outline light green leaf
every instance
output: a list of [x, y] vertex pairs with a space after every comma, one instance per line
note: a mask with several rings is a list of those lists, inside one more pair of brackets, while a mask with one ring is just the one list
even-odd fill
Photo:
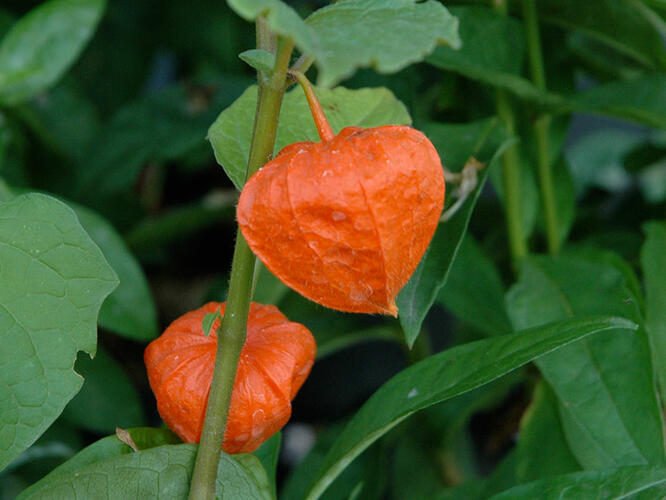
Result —
[[253, 22], [260, 16], [264, 17], [271, 30], [277, 34], [292, 38], [296, 46], [303, 53], [310, 56], [316, 56], [319, 52], [319, 42], [314, 32], [296, 12], [285, 3], [279, 0], [227, 0], [227, 4], [241, 17], [248, 21]]
[[275, 56], [266, 50], [258, 49], [250, 49], [239, 54], [239, 58], [253, 68], [261, 71], [270, 72], [273, 70], [275, 63]]
[[444, 43], [457, 48], [460, 44], [457, 29], [457, 20], [439, 3], [433, 0], [422, 2], [405, 0], [342, 0], [317, 10], [304, 22], [295, 11], [279, 0], [227, 0], [229, 5], [242, 17], [251, 22], [261, 15], [274, 33], [292, 38], [297, 48], [304, 54], [313, 58], [319, 70], [319, 84], [329, 88], [350, 75], [358, 68], [372, 66], [384, 73], [395, 72], [410, 64], [421, 60], [435, 49], [436, 45]]
[[17, 22], [0, 42], [0, 101], [6, 104], [15, 104], [28, 99], [56, 82], [76, 59], [92, 35], [105, 8], [105, 0], [52, 0], [38, 6]]
[[581, 2], [577, 0], [559, 0], [555, 2], [547, 0], [537, 0], [537, 8], [539, 15], [543, 20], [568, 29], [576, 29], [609, 45], [648, 67], [661, 68], [666, 67], [666, 52], [660, 32], [650, 20], [650, 9], [644, 5], [638, 8], [639, 2], [631, 0], [597, 0], [589, 2]]
[[[537, 366], [558, 396], [563, 427], [571, 450], [584, 468], [601, 468], [628, 465], [656, 464], [664, 462], [661, 413], [656, 398], [649, 350], [645, 331], [641, 329], [635, 334], [618, 331], [600, 338], [590, 338], [538, 360]], [[507, 294], [507, 310], [515, 328], [526, 328], [553, 321], [593, 314], [619, 315], [640, 323], [641, 319], [638, 300], [628, 286], [624, 274], [602, 259], [576, 256], [530, 258], [523, 261], [519, 281]]]
[[211, 313], [207, 313], [202, 320], [202, 330], [205, 336], [209, 336], [210, 332], [215, 321], [219, 319], [221, 320], [221, 316], [218, 307], [218, 311]]
[[[98, 321], [99, 325], [123, 336], [140, 341], [149, 341], [158, 336], [157, 313], [146, 278], [137, 260], [127, 247], [124, 241], [111, 224], [96, 213], [79, 205], [71, 206], [76, 213], [82, 226], [102, 251], [117, 274], [120, 280], [119, 286], [104, 302], [100, 311]], [[133, 422], [134, 426], [139, 423]]]
[[66, 404], [80, 389], [83, 379], [72, 370], [79, 349], [94, 355], [96, 347], [96, 319], [102, 303], [119, 281], [100, 251], [82, 229], [71, 209], [57, 200], [41, 194], [28, 194], [0, 204], [0, 343], [3, 347], [0, 354], [0, 469], [38, 438], [62, 411]]
[[381, 73], [392, 73], [421, 60], [433, 51], [438, 44], [446, 44], [455, 49], [460, 47], [457, 19], [450, 14], [442, 4], [432, 0], [417, 3], [413, 0], [343, 0], [319, 9], [309, 16], [305, 23], [313, 30], [319, 42], [319, 52], [314, 56], [319, 71], [318, 84], [328, 87], [353, 74], [356, 68], [372, 66]]
[[468, 232], [461, 244], [460, 249], [452, 265], [446, 284], [440, 291], [437, 297], [437, 302], [443, 305], [459, 318], [487, 335], [503, 334], [511, 331], [511, 325], [504, 308], [504, 286], [498, 271], [494, 264]]
[[350, 462], [372, 443], [416, 411], [474, 389], [499, 377], [534, 359], [588, 334], [604, 330], [623, 328], [637, 328], [633, 322], [619, 318], [601, 318], [597, 317], [563, 322], [461, 345], [430, 357], [405, 369], [382, 386], [362, 407], [338, 436], [335, 444], [326, 457], [311, 485], [307, 500], [319, 498], [329, 485], [345, 468]]
[[614, 469], [588, 471], [575, 473], [543, 479], [524, 485], [518, 486], [497, 495], [492, 496], [490, 500], [517, 500], [521, 499], [558, 500], [600, 499], [607, 500], [651, 499], [662, 498], [666, 493], [666, 469], [654, 467], [623, 467]]
[[[103, 457], [86, 465], [81, 464], [75, 469], [52, 473], [21, 494], [18, 498], [22, 500], [46, 498], [93, 498], [102, 497], [107, 499], [148, 498], [186, 498], [196, 453], [196, 444], [167, 445], [134, 452], [125, 444], [117, 445], [125, 448], [125, 453], [107, 458]], [[247, 455], [243, 458], [244, 464], [229, 455], [222, 453], [218, 467], [216, 486], [216, 494], [219, 498], [227, 500], [255, 500], [265, 498], [265, 491], [258, 486], [252, 473], [246, 466], [261, 467], [257, 459]]]
[[[383, 88], [351, 90], [340, 87], [330, 90], [318, 88], [316, 93], [333, 130], [336, 134], [344, 127], [351, 126], [372, 127], [389, 124], [406, 125], [412, 122], [404, 105], [388, 90]], [[257, 86], [251, 86], [230, 107], [223, 111], [209, 129], [208, 137], [213, 147], [216, 158], [236, 187], [240, 190], [244, 184], [257, 100]], [[320, 140], [303, 92], [300, 88], [295, 88], [285, 95], [280, 115], [276, 141], [276, 151], [295, 142]]]
[[91, 360], [86, 354], [80, 354], [75, 367], [77, 372], [85, 378], [84, 384], [80, 392], [68, 403], [63, 412], [62, 417], [68, 422], [76, 426], [93, 432], [106, 434], [114, 432], [116, 427], [138, 426], [144, 423], [144, 417], [139, 396], [131, 381], [120, 365], [102, 349], [98, 348], [95, 358]]
[[662, 401], [666, 401], [666, 356], [666, 223], [653, 221], [644, 225], [643, 229], [646, 234], [646, 239], [641, 251], [640, 258], [646, 292], [646, 328], [650, 339], [653, 359], [662, 397]]
[[[489, 148], [487, 144], [484, 151], [479, 151], [479, 160], [489, 162], [479, 173], [478, 184], [467, 200], [449, 221], [440, 223], [430, 244], [413, 275], [398, 295], [397, 302], [400, 323], [404, 331], [407, 344], [412, 346], [420, 332], [423, 321], [441, 288], [445, 285], [447, 277], [467, 228], [474, 207], [489, 171], [494, 168], [511, 141], [509, 140], [495, 150], [496, 144], [492, 140]], [[457, 126], [449, 126], [451, 131], [450, 138], [455, 137]], [[485, 128], [480, 128], [477, 139], [487, 132]], [[446, 155], [446, 151], [439, 150], [441, 155]], [[468, 126], [463, 126], [466, 133]], [[477, 154], [470, 150], [470, 155]]]

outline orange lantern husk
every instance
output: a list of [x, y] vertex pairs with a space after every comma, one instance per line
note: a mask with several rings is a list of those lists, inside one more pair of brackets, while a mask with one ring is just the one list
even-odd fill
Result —
[[[275, 306], [251, 303], [247, 327], [247, 338], [240, 357], [231, 398], [223, 446], [226, 453], [242, 453], [254, 451], [266, 440], [285, 425], [291, 414], [291, 402], [306, 379], [314, 362], [316, 348], [313, 336], [303, 325], [289, 321]], [[214, 313], [219, 307], [224, 315], [225, 303], [211, 302], [198, 309], [187, 313], [174, 321], [159, 338], [149, 344], [144, 354], [149, 381], [156, 398], [159, 413], [167, 425], [185, 442], [199, 442], [202, 431], [217, 349], [217, 336], [214, 330], [220, 325], [217, 319], [209, 336], [203, 335], [202, 320], [207, 313]]]
[[287, 285], [314, 302], [340, 311], [397, 315], [396, 296], [412, 275], [427, 248], [439, 221], [444, 203], [445, 185], [441, 161], [432, 143], [420, 132], [410, 127], [390, 125], [372, 128], [348, 127], [334, 135], [309, 84], [301, 79], [322, 141], [290, 144], [247, 181], [240, 196], [237, 212], [239, 226], [250, 247], [271, 272]]

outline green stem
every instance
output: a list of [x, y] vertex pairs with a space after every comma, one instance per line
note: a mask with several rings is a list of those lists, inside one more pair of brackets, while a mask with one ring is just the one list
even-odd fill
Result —
[[[527, 245], [522, 222], [520, 167], [517, 146], [513, 145], [508, 147], [503, 156], [502, 174], [505, 208], [511, 255], [514, 266], [519, 260], [527, 255]], [[515, 120], [513, 111], [507, 95], [503, 90], [496, 90], [496, 103], [498, 115], [505, 125], [509, 136], [515, 136]]]
[[[544, 114], [536, 119], [534, 123], [534, 131], [536, 142], [537, 161], [539, 184], [545, 219], [547, 242], [549, 253], [554, 254], [558, 253], [560, 249], [559, 227], [552, 171], [550, 163], [549, 144], [549, 133], [550, 117]], [[523, 17], [526, 28], [527, 44], [529, 59], [529, 63], [532, 80], [537, 88], [542, 91], [546, 91], [546, 82], [542, 54], [537, 13], [534, 0], [522, 0], [522, 7]]]
[[[224, 317], [217, 331], [218, 344], [213, 377], [206, 413], [206, 417], [196, 458], [189, 496], [190, 500], [209, 500], [214, 498], [217, 468], [225, 431], [226, 423], [238, 362], [246, 337], [247, 320], [250, 304], [255, 258], [240, 230], [238, 230], [234, 252], [229, 289]], [[286, 75], [293, 46], [293, 41], [281, 39], [278, 44], [275, 67], [269, 78], [259, 78], [259, 94], [247, 171], [247, 179], [267, 162], [273, 153], [280, 109], [286, 85]], [[266, 26], [258, 21], [257, 28], [258, 47], [264, 49], [262, 42], [271, 38], [265, 33]]]
[[[520, 259], [527, 255], [527, 245], [522, 220], [520, 169], [517, 146], [513, 145], [506, 150], [502, 160], [502, 177], [507, 225], [511, 255], [514, 268]], [[496, 89], [496, 106], [498, 115], [504, 123], [509, 136], [515, 136], [515, 119], [513, 110], [508, 96], [504, 90]], [[508, 8], [506, 0], [492, 0], [492, 5], [495, 11], [507, 16]]]

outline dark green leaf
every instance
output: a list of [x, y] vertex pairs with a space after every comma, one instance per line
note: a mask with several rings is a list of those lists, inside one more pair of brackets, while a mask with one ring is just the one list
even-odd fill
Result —
[[640, 254], [641, 265], [645, 282], [646, 296], [646, 327], [651, 343], [653, 360], [662, 396], [662, 401], [666, 401], [666, 366], [663, 362], [666, 358], [666, 223], [654, 221], [645, 224], [643, 229], [646, 234], [646, 239]]
[[[587, 468], [600, 468], [624, 465], [657, 464], [664, 461], [661, 414], [655, 395], [650, 355], [645, 330], [634, 333], [618, 331], [597, 339], [590, 338], [538, 360], [537, 365], [558, 396], [563, 427], [570, 447], [580, 464]], [[529, 258], [523, 262], [519, 282], [507, 294], [507, 309], [515, 328], [524, 328], [552, 321], [592, 314], [607, 314], [623, 316], [640, 324], [641, 318], [638, 300], [627, 285], [625, 276], [613, 266], [602, 260], [573, 256], [546, 258]]]
[[614, 469], [579, 472], [540, 480], [508, 490], [492, 497], [491, 500], [512, 500], [525, 499], [556, 500], [602, 499], [607, 500], [651, 499], [662, 498], [666, 492], [666, 469], [653, 467], [624, 467]]
[[632, 80], [608, 83], [594, 87], [571, 98], [569, 107], [576, 110], [615, 116], [639, 122], [652, 126], [662, 128], [666, 128], [666, 75], [662, 73], [646, 73]]
[[[394, 97], [390, 91], [383, 88], [351, 90], [340, 87], [331, 90], [316, 88], [317, 96], [335, 133], [348, 126], [372, 127], [389, 124], [407, 125], [412, 122], [404, 105]], [[208, 134], [218, 162], [239, 190], [244, 185], [255, 113], [256, 109], [257, 87], [252, 86], [228, 108], [222, 112], [210, 128]], [[280, 115], [275, 148], [277, 152], [287, 145], [301, 141], [320, 141], [319, 137], [303, 92], [300, 88], [296, 88], [285, 95]]]
[[430, 357], [405, 369], [380, 388], [363, 406], [339, 435], [333, 448], [329, 451], [312, 484], [307, 499], [312, 500], [320, 497], [327, 487], [345, 468], [351, 461], [376, 440], [416, 411], [471, 390], [495, 379], [538, 357], [591, 333], [611, 329], [636, 328], [636, 324], [624, 319], [609, 317], [572, 320], [461, 345]]
[[105, 0], [52, 0], [37, 7], [16, 23], [0, 42], [0, 100], [6, 104], [14, 104], [28, 99], [53, 84], [65, 72], [78, 56], [92, 35], [105, 7]]
[[[124, 241], [111, 224], [96, 213], [79, 205], [72, 205], [82, 226], [102, 251], [117, 274], [120, 280], [119, 286], [103, 303], [98, 320], [99, 325], [116, 333], [135, 340], [150, 341], [158, 335], [157, 313], [146, 278], [139, 264], [127, 247]], [[130, 422], [122, 425], [136, 424], [140, 422]]]
[[518, 443], [515, 449], [515, 469], [517, 485], [550, 476], [579, 471], [581, 468], [567, 445], [560, 421], [557, 398], [550, 387], [543, 380], [536, 388], [533, 401], [523, 417], [520, 430]]
[[319, 51], [315, 54], [315, 61], [319, 70], [319, 85], [329, 87], [352, 74], [356, 68], [372, 66], [381, 73], [393, 73], [412, 63], [419, 61], [432, 52], [438, 44], [446, 44], [455, 49], [461, 47], [458, 35], [458, 21], [439, 3], [432, 0], [417, 3], [413, 0], [348, 0], [331, 4], [314, 12], [305, 22], [317, 36]]
[[547, 0], [537, 0], [537, 8], [540, 18], [568, 29], [577, 29], [597, 39], [622, 52], [649, 67], [666, 68], [666, 50], [663, 43], [662, 35], [650, 20], [650, 10], [639, 2], [620, 0], [597, 0], [590, 2], [582, 2], [575, 0], [559, 0], [555, 2]]
[[35, 440], [53, 421], [81, 387], [83, 379], [72, 370], [77, 351], [82, 350], [94, 355], [96, 347], [96, 322], [99, 309], [106, 296], [118, 285], [118, 279], [99, 250], [82, 229], [71, 209], [55, 199], [39, 194], [28, 194], [0, 204], [0, 334], [0, 378], [3, 382], [0, 391], [0, 418], [2, 430], [0, 434], [0, 469], [8, 463]]
[[76, 371], [86, 379], [80, 392], [68, 403], [63, 412], [63, 418], [68, 422], [89, 431], [105, 434], [114, 432], [115, 428], [140, 425], [144, 423], [144, 418], [138, 393], [129, 378], [118, 363], [99, 347], [97, 353], [93, 361], [85, 354], [80, 355], [75, 366]]
[[269, 72], [273, 70], [275, 63], [275, 56], [271, 53], [265, 50], [259, 49], [250, 49], [239, 54], [239, 58], [253, 68], [260, 71]]
[[[474, 206], [483, 186], [489, 170], [493, 169], [511, 140], [509, 140], [497, 149], [488, 163], [480, 172], [477, 186], [466, 201], [451, 219], [439, 225], [431, 242], [414, 273], [408, 282], [398, 295], [397, 300], [400, 322], [405, 333], [405, 338], [408, 345], [412, 346], [420, 332], [422, 323], [428, 311], [434, 302], [440, 289], [444, 286], [450, 269], [468, 225]], [[456, 126], [450, 126], [454, 134]], [[447, 154], [444, 150], [440, 154]]]
[[511, 324], [506, 314], [504, 306], [504, 298], [505, 290], [498, 271], [494, 264], [474, 240], [468, 232], [461, 244], [460, 249], [452, 265], [446, 284], [440, 291], [437, 297], [437, 302], [443, 305], [459, 318], [487, 335], [503, 334], [511, 331]]
[[[189, 483], [196, 452], [196, 445], [190, 444], [160, 446], [137, 452], [131, 452], [102, 459], [76, 469], [51, 474], [21, 494], [18, 499], [100, 497], [111, 499], [140, 498], [185, 498], [189, 487]], [[266, 498], [266, 492], [257, 484], [254, 475], [247, 467], [262, 467], [257, 459], [247, 455], [243, 458], [244, 464], [222, 452], [218, 468], [216, 487], [216, 493], [221, 499], [256, 500]], [[124, 443], [120, 445], [128, 448]]]
[[266, 441], [253, 453], [260, 461], [266, 473], [270, 487], [271, 498], [276, 499], [276, 474], [282, 438], [281, 432], [276, 432], [271, 438]]

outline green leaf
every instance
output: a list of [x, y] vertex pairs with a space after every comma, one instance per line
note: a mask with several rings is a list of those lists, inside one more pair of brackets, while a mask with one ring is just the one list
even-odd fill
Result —
[[77, 373], [81, 374], [85, 379], [82, 389], [69, 403], [65, 408], [62, 415], [67, 422], [79, 427], [93, 432], [105, 434], [114, 432], [115, 428], [140, 425], [145, 422], [139, 396], [131, 381], [119, 364], [99, 347], [97, 353], [93, 361], [85, 355], [80, 355], [75, 366]]
[[277, 499], [276, 486], [276, 475], [279, 455], [281, 446], [282, 435], [279, 431], [261, 445], [253, 454], [253, 455], [257, 457], [263, 466], [264, 469], [267, 476], [270, 493], [270, 498]]
[[[71, 205], [77, 215], [81, 224], [92, 239], [100, 248], [117, 274], [120, 280], [119, 286], [104, 302], [100, 311], [98, 321], [99, 325], [114, 332], [131, 339], [141, 341], [148, 341], [153, 339], [158, 335], [157, 314], [147, 280], [138, 262], [126, 245], [123, 239], [109, 222], [94, 212], [79, 205]], [[133, 422], [134, 426], [139, 422]]]
[[6, 104], [15, 104], [26, 100], [55, 83], [76, 59], [92, 35], [100, 19], [105, 7], [105, 0], [52, 0], [38, 6], [18, 21], [0, 42], [0, 101]]
[[239, 58], [255, 69], [261, 71], [270, 72], [273, 70], [275, 63], [275, 56], [271, 53], [265, 50], [259, 49], [250, 49], [239, 54]]
[[[514, 452], [515, 456], [516, 479], [518, 484], [525, 483], [546, 477], [577, 471], [581, 468], [569, 448], [560, 421], [557, 398], [550, 387], [543, 381], [536, 387], [533, 400], [522, 419], [519, 434], [519, 439]], [[548, 449], [548, 453], [543, 452]]]
[[601, 499], [607, 500], [644, 499], [644, 500], [662, 498], [666, 492], [666, 469], [654, 467], [623, 467], [615, 469], [587, 471], [569, 474], [540, 480], [524, 485], [518, 486], [497, 495], [492, 496], [490, 500], [510, 500], [525, 499], [556, 500]]
[[433, 51], [437, 44], [445, 43], [453, 47], [460, 46], [457, 30], [457, 20], [440, 4], [432, 0], [417, 3], [413, 0], [348, 0], [337, 2], [317, 10], [304, 22], [295, 11], [279, 0], [227, 0], [228, 4], [244, 19], [251, 21], [263, 15], [271, 30], [278, 34], [292, 38], [297, 48], [305, 55], [313, 58], [319, 70], [319, 84], [329, 88], [350, 75], [358, 68], [371, 66], [384, 73], [395, 72], [412, 63], [417, 62]]
[[[563, 427], [570, 447], [580, 464], [586, 468], [600, 468], [627, 465], [655, 464], [664, 462], [661, 413], [655, 396], [650, 354], [645, 333], [642, 329], [635, 334], [619, 331], [600, 338], [590, 338], [538, 360], [537, 365], [558, 396]], [[593, 314], [619, 315], [641, 323], [639, 301], [628, 286], [624, 274], [602, 259], [576, 256], [529, 258], [522, 263], [519, 281], [507, 294], [507, 310], [515, 328], [525, 328], [553, 321]]]
[[257, 281], [257, 285], [253, 297], [253, 301], [264, 304], [273, 304], [277, 305], [282, 299], [289, 292], [289, 288], [276, 277], [258, 260], [256, 265], [261, 265], [261, 269], [259, 273], [259, 277]]
[[72, 370], [79, 349], [94, 355], [96, 347], [96, 323], [98, 312], [104, 299], [118, 285], [118, 279], [100, 251], [82, 229], [71, 209], [57, 200], [41, 194], [28, 194], [0, 204], [0, 344], [4, 345], [0, 353], [0, 469], [38, 438], [60, 413], [66, 404], [80, 389], [83, 379]]
[[[383, 88], [351, 90], [340, 87], [330, 90], [319, 88], [315, 91], [335, 133], [348, 126], [372, 127], [389, 124], [407, 125], [412, 122], [404, 105], [388, 90]], [[236, 187], [240, 190], [244, 184], [257, 100], [257, 86], [251, 86], [230, 107], [223, 111], [209, 129], [208, 137], [213, 147], [216, 158]], [[300, 88], [295, 88], [285, 95], [280, 115], [276, 141], [276, 152], [292, 143], [302, 141], [320, 141], [319, 137], [303, 92]]]
[[273, 32], [293, 39], [296, 46], [306, 55], [315, 56], [319, 51], [319, 42], [314, 32], [296, 12], [285, 3], [279, 0], [227, 0], [227, 4], [240, 16], [248, 21], [253, 22], [260, 16], [264, 17], [268, 25]]
[[571, 168], [571, 172], [578, 194], [583, 194], [590, 186], [596, 186], [613, 192], [625, 189], [631, 184], [631, 178], [625, 170], [623, 164], [623, 158], [646, 138], [644, 133], [637, 131], [610, 129], [603, 129], [588, 134], [582, 137], [565, 150], [565, 156]]
[[641, 250], [640, 258], [646, 292], [646, 328], [650, 339], [654, 363], [662, 397], [662, 401], [666, 401], [666, 366], [663, 362], [666, 358], [666, 223], [654, 221], [645, 224], [643, 228], [647, 238]]
[[619, 117], [647, 124], [655, 127], [666, 128], [666, 75], [662, 73], [646, 73], [632, 80], [612, 82], [594, 87], [573, 97], [568, 105], [571, 110], [584, 111]]
[[[420, 333], [422, 323], [427, 313], [434, 302], [440, 290], [444, 285], [467, 228], [472, 212], [489, 171], [494, 168], [511, 140], [507, 140], [496, 150], [488, 163], [480, 172], [477, 186], [466, 201], [451, 219], [439, 225], [431, 242], [410, 280], [400, 292], [397, 298], [397, 304], [399, 311], [399, 320], [404, 331], [407, 344], [411, 347]], [[457, 127], [450, 125], [453, 137]], [[482, 153], [481, 159], [488, 158]], [[445, 150], [439, 153], [445, 155]]]
[[534, 359], [588, 334], [604, 330], [623, 328], [637, 328], [633, 322], [619, 318], [600, 317], [567, 321], [474, 342], [458, 346], [430, 357], [405, 369], [382, 386], [362, 407], [338, 436], [335, 444], [326, 457], [310, 488], [307, 500], [319, 498], [329, 485], [351, 461], [376, 440], [416, 411], [474, 389], [499, 377]]
[[650, 20], [650, 14], [657, 16], [646, 6], [639, 6], [640, 2], [620, 0], [596, 0], [592, 2], [581, 2], [577, 0], [559, 0], [555, 2], [547, 0], [537, 0], [537, 8], [540, 18], [546, 21], [568, 29], [575, 29], [599, 40], [620, 51], [646, 66], [655, 68], [666, 67], [666, 52], [660, 32]]
[[315, 61], [319, 70], [318, 84], [328, 87], [353, 74], [356, 68], [372, 66], [381, 73], [393, 73], [412, 63], [418, 62], [433, 51], [438, 44], [446, 44], [455, 49], [461, 45], [458, 35], [458, 22], [443, 5], [432, 0], [417, 3], [413, 0], [348, 0], [337, 2], [317, 10], [307, 18], [306, 23], [315, 33], [319, 43], [319, 51], [315, 54]]
[[459, 318], [487, 335], [494, 335], [508, 333], [512, 328], [504, 307], [504, 299], [505, 289], [498, 271], [494, 264], [468, 232], [461, 244], [460, 249], [452, 265], [446, 284], [440, 291], [436, 300]]
[[185, 86], [179, 84], [164, 89], [120, 108], [98, 134], [87, 155], [87, 162], [80, 165], [74, 180], [80, 196], [94, 201], [101, 196], [107, 196], [131, 188], [145, 163], [149, 161], [162, 162], [178, 159], [205, 143], [205, 136], [207, 128], [214, 116], [211, 111], [191, 96]]
[[220, 310], [219, 306], [217, 311], [213, 313], [207, 313], [202, 320], [202, 328], [204, 335], [208, 336], [209, 335], [215, 321], [219, 319], [221, 321], [222, 318], [220, 312], [221, 308]]
[[[164, 445], [132, 453], [127, 445], [123, 444], [130, 452], [107, 458], [102, 458], [86, 465], [81, 464], [75, 469], [50, 474], [17, 497], [21, 500], [47, 498], [81, 498], [101, 497], [111, 499], [138, 498], [186, 498], [196, 453], [196, 444]], [[257, 459], [247, 455], [243, 459], [244, 464], [223, 452], [219, 461], [216, 484], [216, 495], [224, 499], [253, 500], [266, 498], [264, 490], [257, 484], [252, 472], [247, 467], [262, 467]]]

